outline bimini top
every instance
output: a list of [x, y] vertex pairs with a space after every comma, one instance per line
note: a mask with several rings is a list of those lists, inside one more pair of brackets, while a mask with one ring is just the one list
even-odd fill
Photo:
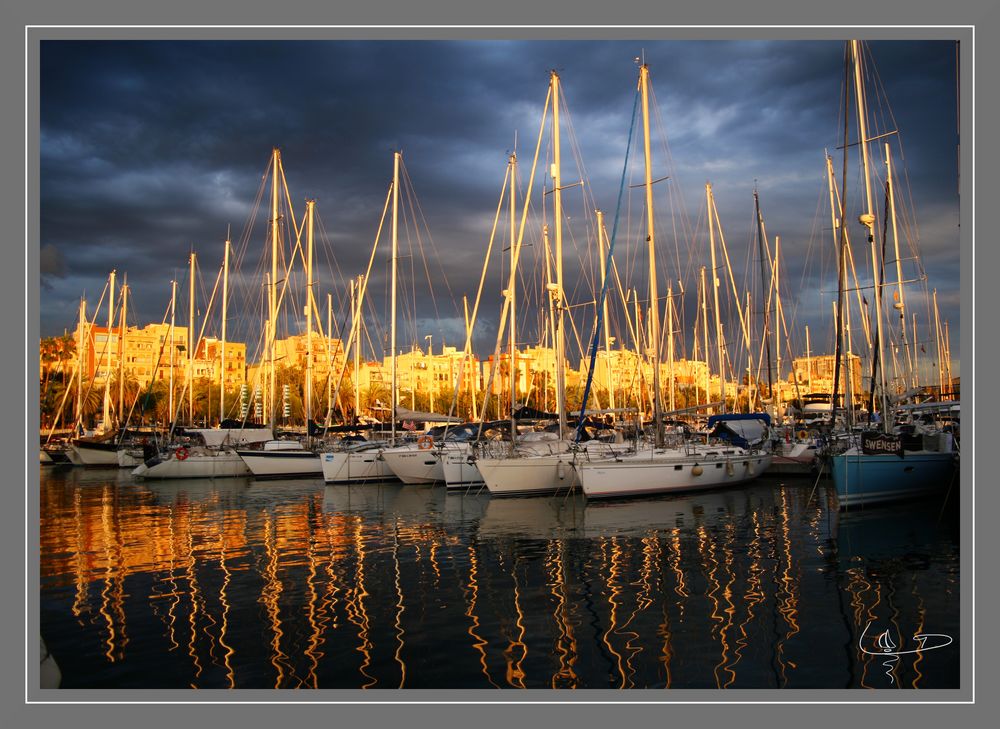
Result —
[[745, 448], [762, 443], [768, 438], [771, 421], [769, 413], [750, 413], [748, 414], [726, 414], [714, 415], [709, 418], [707, 425], [709, 429], [715, 428], [710, 435], [725, 439], [737, 446]]

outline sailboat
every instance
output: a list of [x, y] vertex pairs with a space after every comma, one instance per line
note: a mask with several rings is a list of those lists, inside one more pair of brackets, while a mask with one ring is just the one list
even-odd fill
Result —
[[[861, 42], [853, 39], [849, 43], [849, 62], [853, 71], [855, 104], [865, 186], [865, 211], [858, 220], [867, 230], [867, 237], [872, 249], [875, 325], [873, 352], [879, 375], [881, 395], [880, 420], [877, 430], [864, 431], [857, 435], [846, 450], [830, 456], [831, 473], [841, 508], [903, 499], [943, 490], [950, 484], [955, 465], [955, 456], [951, 435], [934, 427], [915, 434], [916, 443], [898, 433], [891, 431], [898, 408], [891, 403], [886, 388], [882, 351], [884, 337], [882, 281], [879, 273], [876, 217], [873, 211], [868, 125]], [[895, 210], [889, 149], [886, 144], [886, 208], [895, 228]], [[841, 247], [838, 271], [839, 295], [844, 296], [845, 226], [841, 226]], [[838, 307], [838, 352], [841, 346], [843, 312]], [[898, 287], [903, 289], [897, 263]], [[845, 101], [850, 99], [849, 89], [845, 89]], [[873, 372], [872, 392], [877, 388]], [[845, 114], [850, 112], [845, 103]], [[902, 312], [901, 298], [898, 305]]]
[[[224, 373], [220, 378], [220, 397], [219, 428], [183, 428], [183, 434], [189, 443], [151, 456], [147, 455], [145, 447], [141, 448], [142, 461], [130, 472], [134, 479], [179, 479], [233, 477], [250, 476], [251, 472], [233, 448], [265, 442], [274, 438], [270, 427], [248, 427], [245, 423], [225, 419], [225, 378]], [[221, 275], [223, 283], [222, 308], [222, 332], [220, 361], [225, 368], [225, 351], [228, 296], [228, 276], [231, 241], [226, 239]], [[176, 294], [172, 285], [172, 296]], [[171, 311], [175, 303], [172, 298]]]
[[[305, 447], [298, 440], [266, 440], [261, 449], [237, 449], [237, 453], [255, 478], [306, 478], [322, 476], [321, 457], [313, 450]], [[269, 368], [268, 405], [271, 427], [274, 428], [275, 370], [275, 346], [277, 325], [278, 301], [276, 286], [278, 274], [277, 265], [280, 235], [279, 196], [279, 185], [285, 181], [279, 149], [274, 149], [272, 155], [272, 167], [271, 274], [269, 282], [269, 305], [268, 330]], [[310, 199], [306, 204], [307, 248], [306, 261], [306, 340], [307, 354], [305, 406], [306, 424], [311, 423], [313, 279], [312, 273], [315, 201]]]
[[[105, 366], [104, 373], [105, 385], [103, 399], [103, 413], [101, 426], [102, 432], [97, 436], [76, 438], [72, 442], [73, 455], [71, 459], [75, 463], [86, 466], [115, 468], [119, 467], [117, 453], [126, 433], [117, 430], [112, 424], [110, 394], [111, 378], [111, 346], [114, 328], [115, 310], [115, 285], [116, 271], [112, 270], [109, 275], [108, 289], [108, 320], [104, 346], [98, 356], [98, 368], [103, 361]], [[116, 417], [120, 419], [121, 404]], [[119, 332], [117, 346], [121, 345]]]
[[[322, 453], [320, 466], [324, 482], [329, 484], [378, 482], [399, 480], [380, 452], [386, 444], [378, 442], [351, 442], [337, 450]], [[391, 442], [395, 442], [397, 411], [396, 332], [398, 221], [399, 188], [401, 152], [394, 152], [393, 179], [389, 195], [391, 199], [391, 290], [390, 360]], [[359, 341], [360, 331], [361, 304], [368, 282], [378, 243], [376, 239], [365, 275], [362, 280], [354, 313], [349, 342]], [[390, 200], [387, 196], [386, 206], [390, 205]]]
[[[717, 415], [710, 419], [710, 425], [718, 424], [725, 429], [727, 421], [744, 420], [761, 424], [756, 433], [747, 438], [741, 436], [728, 442], [711, 443], [707, 437], [703, 444], [684, 439], [675, 444], [667, 444], [665, 438], [659, 379], [659, 349], [660, 335], [655, 257], [655, 233], [649, 115], [649, 68], [644, 62], [640, 68], [639, 86], [642, 102], [649, 271], [651, 340], [654, 353], [653, 386], [655, 445], [652, 449], [644, 449], [618, 455], [612, 460], [578, 463], [576, 467], [582, 490], [588, 499], [625, 497], [726, 486], [744, 482], [757, 477], [770, 465], [771, 453], [760, 448], [768, 442], [770, 420], [766, 414], [740, 417]], [[719, 357], [721, 383], [725, 381], [721, 353]], [[716, 317], [718, 329], [718, 301], [716, 297]]]
[[[549, 101], [552, 105], [552, 138], [553, 162], [551, 167], [554, 221], [555, 225], [555, 281], [547, 285], [553, 318], [556, 367], [556, 412], [558, 423], [558, 432], [531, 432], [513, 442], [513, 454], [498, 458], [479, 457], [475, 462], [491, 496], [518, 496], [552, 494], [578, 486], [575, 464], [590, 448], [604, 456], [608, 454], [608, 444], [596, 441], [576, 445], [568, 436], [565, 401], [565, 343], [564, 320], [567, 308], [562, 271], [562, 230], [563, 226], [560, 133], [560, 76], [553, 70], [550, 74], [549, 92], [542, 120], [543, 132]], [[525, 204], [516, 246], [519, 251], [523, 240], [524, 218], [528, 209]], [[512, 290], [516, 272], [516, 254], [512, 259], [508, 293]], [[511, 303], [509, 295], [504, 304], [503, 322]], [[538, 143], [540, 147], [542, 136], [540, 132]]]

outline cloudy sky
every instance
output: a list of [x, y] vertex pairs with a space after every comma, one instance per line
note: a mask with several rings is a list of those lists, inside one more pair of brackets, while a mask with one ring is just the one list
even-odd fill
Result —
[[[473, 301], [510, 153], [517, 151], [519, 199], [526, 190], [551, 68], [561, 76], [565, 282], [582, 339], [592, 327], [594, 207], [605, 211], [609, 233], [617, 214], [616, 257], [623, 282], [646, 296], [643, 209], [641, 149], [635, 140], [625, 165], [640, 56], [649, 64], [653, 88], [653, 177], [668, 179], [655, 185], [661, 296], [671, 280], [686, 334], [682, 345], [691, 353], [699, 267], [709, 263], [704, 184], [711, 183], [737, 287], [748, 287], [757, 313], [761, 289], [753, 215], [753, 189], [757, 188], [771, 246], [781, 236], [783, 302], [795, 352], [804, 350], [803, 326], [810, 325], [813, 353], [829, 348], [835, 281], [825, 151], [833, 155], [838, 178], [842, 175], [844, 44], [836, 41], [517, 41], [380, 42], [362, 41], [43, 41], [41, 45], [40, 273], [42, 337], [73, 328], [82, 294], [92, 311], [112, 267], [129, 278], [131, 323], [161, 321], [169, 303], [171, 278], [179, 281], [178, 324], [187, 320], [187, 254], [194, 249], [202, 268], [196, 280], [199, 312], [206, 311], [229, 228], [237, 252], [230, 326], [252, 339], [260, 327], [260, 275], [267, 239], [269, 188], [256, 206], [273, 146], [280, 148], [295, 218], [301, 222], [305, 199], [317, 200], [317, 292], [324, 313], [327, 291], [333, 294], [336, 328], [343, 327], [346, 281], [366, 266], [392, 176], [392, 152], [401, 149], [406, 176], [400, 255], [403, 303], [400, 342], [459, 344], [463, 331], [462, 295]], [[876, 72], [869, 95], [877, 133], [887, 132], [900, 173], [897, 208], [905, 279], [915, 278], [911, 251], [919, 250], [929, 289], [937, 288], [942, 323], [948, 320], [956, 375], [960, 358], [956, 53], [954, 42], [881, 41], [868, 46]], [[548, 166], [552, 145], [546, 136], [532, 196], [521, 270], [520, 340], [536, 339], [543, 264], [542, 219], [554, 228]], [[502, 239], [495, 247], [474, 343], [480, 355], [492, 350], [505, 268]], [[862, 285], [870, 279], [870, 255], [857, 222], [863, 183], [852, 146], [847, 178], [848, 222]], [[376, 255], [368, 303], [372, 341], [377, 341], [386, 306], [387, 248]], [[906, 286], [908, 317], [918, 313], [921, 340], [930, 336], [923, 283]], [[619, 301], [611, 315], [621, 342], [629, 340]], [[727, 332], [739, 331], [732, 301], [724, 305]], [[285, 331], [301, 329], [300, 317], [285, 314]], [[874, 198], [881, 220], [884, 195], [878, 182]], [[496, 235], [508, 236], [505, 210]], [[218, 335], [217, 312], [205, 331]], [[624, 166], [625, 193], [618, 204]]]

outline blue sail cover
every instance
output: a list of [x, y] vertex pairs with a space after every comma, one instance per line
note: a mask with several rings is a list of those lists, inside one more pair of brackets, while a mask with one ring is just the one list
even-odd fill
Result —
[[771, 422], [770, 415], [766, 413], [751, 413], [747, 414], [726, 414], [714, 415], [709, 418], [707, 426], [711, 431], [711, 435], [726, 440], [739, 447], [747, 448], [753, 445], [759, 444], [767, 439]]

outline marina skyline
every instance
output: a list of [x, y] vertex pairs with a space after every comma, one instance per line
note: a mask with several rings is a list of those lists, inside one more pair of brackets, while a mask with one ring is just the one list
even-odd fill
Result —
[[[158, 321], [169, 296], [169, 279], [183, 277], [189, 251], [197, 252], [209, 291], [227, 231], [244, 229], [272, 146], [280, 147], [294, 202], [315, 199], [334, 264], [318, 274], [320, 290], [343, 300], [348, 279], [363, 269], [376, 228], [394, 149], [402, 149], [429, 236], [430, 276], [451, 294], [430, 304], [413, 285], [413, 339], [459, 344], [463, 335], [462, 294], [473, 298], [508, 155], [516, 149], [528, 168], [549, 68], [560, 72], [570, 113], [573, 153], [582, 160], [583, 174], [566, 172], [566, 179], [583, 179], [596, 204], [612, 215], [626, 147], [637, 56], [650, 65], [657, 113], [667, 143], [655, 152], [677, 195], [679, 218], [658, 211], [662, 230], [686, 216], [692, 229], [662, 240], [663, 280], [682, 281], [693, 298], [697, 266], [706, 265], [703, 186], [710, 181], [737, 271], [752, 271], [753, 189], [758, 189], [769, 235], [782, 238], [786, 308], [796, 307], [796, 325], [812, 325], [814, 353], [832, 336], [833, 273], [817, 261], [831, 254], [823, 150], [833, 155], [840, 175], [838, 144], [843, 46], [841, 41], [45, 41], [41, 43], [41, 335], [50, 337], [74, 326], [80, 294], [95, 302], [111, 267], [128, 276], [132, 311], [139, 322]], [[950, 331], [953, 374], [960, 375], [956, 44], [951, 41], [873, 41], [869, 45], [901, 136], [924, 269]], [[578, 304], [591, 300], [584, 200], [566, 211], [575, 238], [568, 246], [566, 276]], [[496, 266], [487, 284], [475, 347], [480, 356], [492, 350], [501, 284]], [[247, 251], [264, 252], [263, 224]], [[858, 180], [849, 177], [849, 191], [857, 195]]]

